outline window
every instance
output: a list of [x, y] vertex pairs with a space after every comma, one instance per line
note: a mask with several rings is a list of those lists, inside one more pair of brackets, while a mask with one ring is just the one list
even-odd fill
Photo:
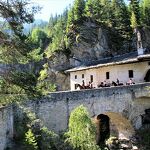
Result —
[[129, 78], [133, 78], [133, 70], [128, 70], [129, 76]]
[[90, 82], [93, 82], [93, 75], [91, 75], [90, 78]]
[[109, 72], [106, 72], [106, 79], [109, 79]]
[[84, 78], [84, 74], [82, 74], [82, 78]]
[[75, 75], [75, 79], [77, 79], [77, 75]]

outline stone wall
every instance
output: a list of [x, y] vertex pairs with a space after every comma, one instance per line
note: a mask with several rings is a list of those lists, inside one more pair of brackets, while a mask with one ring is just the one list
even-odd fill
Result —
[[13, 136], [13, 118], [12, 107], [1, 107], [0, 110], [0, 150], [5, 150], [3, 149], [7, 147], [6, 146], [10, 144], [10, 140]]
[[[91, 116], [96, 115], [103, 113], [110, 112], [114, 112], [122, 115], [132, 122], [135, 128], [140, 128], [141, 124], [139, 117], [142, 114], [144, 114], [144, 110], [150, 108], [150, 100], [149, 89], [150, 83], [146, 83], [144, 84], [138, 84], [129, 86], [125, 86], [109, 88], [94, 89], [75, 91], [56, 92], [52, 93], [48, 96], [37, 101], [31, 100], [24, 104], [24, 108], [25, 107], [29, 109], [36, 114], [37, 118], [39, 118], [43, 123], [46, 126], [50, 129], [56, 132], [62, 131], [67, 129], [68, 120], [69, 120], [70, 113], [73, 109], [82, 104], [87, 107], [89, 112]], [[14, 134], [13, 131], [13, 118], [16, 117], [20, 118], [20, 122], [24, 122], [21, 112], [17, 107], [13, 107], [13, 113], [11, 107], [5, 107], [0, 109], [0, 150], [3, 150], [5, 146], [9, 141], [10, 137]]]
[[134, 126], [136, 127], [140, 127], [139, 116], [144, 113], [144, 110], [150, 107], [149, 88], [148, 90], [147, 86], [150, 86], [150, 83], [146, 83], [144, 84], [140, 84], [128, 86], [117, 87], [109, 88], [95, 89], [85, 90], [75, 91], [57, 92], [51, 93], [49, 96], [38, 101], [31, 101], [31, 102], [27, 104], [27, 107], [31, 109], [32, 111], [36, 113], [37, 117], [39, 117], [47, 127], [57, 132], [64, 130], [67, 128], [68, 121], [70, 113], [73, 109], [82, 104], [87, 107], [89, 112], [91, 116], [101, 114], [99, 113], [112, 112], [116, 112], [123, 115], [124, 116], [131, 121]]

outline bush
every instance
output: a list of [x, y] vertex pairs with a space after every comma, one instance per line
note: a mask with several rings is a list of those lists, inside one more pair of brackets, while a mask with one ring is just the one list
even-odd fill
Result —
[[31, 129], [30, 129], [26, 132], [25, 137], [25, 144], [27, 145], [26, 149], [29, 150], [38, 150], [38, 148], [36, 140], [34, 135]]
[[70, 143], [75, 149], [78, 148], [82, 150], [98, 150], [99, 148], [96, 144], [95, 136], [96, 134], [96, 128], [92, 122], [86, 109], [83, 105], [81, 105], [71, 112], [70, 118], [69, 121], [69, 130], [65, 135], [67, 136], [67, 140], [66, 141]]

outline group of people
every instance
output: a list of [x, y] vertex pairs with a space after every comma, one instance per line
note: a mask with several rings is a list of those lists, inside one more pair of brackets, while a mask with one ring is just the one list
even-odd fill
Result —
[[[100, 83], [98, 86], [99, 87], [107, 87], [116, 86], [120, 86], [124, 85], [122, 82], [121, 83], [117, 77], [116, 83], [115, 81], [112, 81], [112, 83], [108, 82], [105, 81]], [[134, 80], [130, 78], [128, 82], [126, 82], [126, 85], [131, 85], [136, 84], [132, 81]]]
[[[116, 86], [120, 86], [124, 85], [122, 82], [121, 83], [117, 77], [116, 83], [115, 81], [113, 81], [110, 83], [111, 82], [104, 80], [106, 81], [102, 82], [100, 84], [99, 83], [97, 87], [99, 88], [100, 87], [107, 87]], [[77, 90], [84, 89], [90, 89], [95, 88], [95, 86], [94, 88], [92, 82], [89, 81], [89, 82], [86, 86], [84, 81], [83, 79], [82, 84], [83, 85], [77, 84]], [[134, 80], [130, 78], [128, 82], [126, 82], [126, 85], [132, 85], [136, 83], [132, 81]]]
[[118, 77], [115, 83], [115, 81], [112, 81], [112, 83], [104, 81], [105, 82], [101, 82], [98, 86], [99, 87], [104, 87], [117, 86], [123, 85], [123, 83], [120, 83]]
[[91, 83], [89, 80], [89, 82], [86, 86], [84, 81], [83, 79], [82, 84], [83, 85], [78, 84], [77, 86], [77, 90], [84, 89], [92, 89], [93, 87], [92, 81]]

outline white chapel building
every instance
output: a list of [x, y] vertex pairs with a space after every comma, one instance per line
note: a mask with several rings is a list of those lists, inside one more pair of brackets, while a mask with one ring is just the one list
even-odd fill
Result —
[[66, 72], [70, 73], [70, 84], [71, 90], [77, 90], [77, 86], [78, 84], [82, 85], [84, 81], [86, 86], [89, 82], [93, 82], [92, 83], [93, 88], [98, 88], [98, 85], [102, 82], [112, 83], [112, 80], [116, 82], [117, 78], [121, 84], [125, 85], [131, 79], [133, 80], [135, 84], [146, 82], [150, 82], [150, 54], [144, 54], [144, 52], [138, 51], [134, 52], [132, 52], [127, 54], [106, 58], [100, 60], [94, 61], [87, 65], [83, 65], [67, 70]]

